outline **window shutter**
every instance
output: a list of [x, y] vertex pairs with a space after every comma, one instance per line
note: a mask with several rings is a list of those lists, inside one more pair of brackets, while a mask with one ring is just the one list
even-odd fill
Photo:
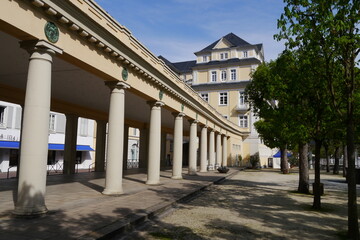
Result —
[[57, 114], [56, 117], [56, 129], [55, 129], [57, 133], [65, 133], [65, 128], [66, 122], [65, 115], [63, 115]]
[[20, 129], [21, 127], [22, 110], [21, 108], [15, 108], [15, 129]]
[[7, 109], [7, 123], [6, 127], [8, 128], [12, 128], [13, 124], [12, 125], [13, 115], [13, 110], [14, 108], [10, 106], [8, 106]]

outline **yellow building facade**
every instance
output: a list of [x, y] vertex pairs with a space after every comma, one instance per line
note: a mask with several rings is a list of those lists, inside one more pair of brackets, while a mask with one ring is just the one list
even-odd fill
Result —
[[241, 164], [245, 164], [251, 155], [258, 153], [260, 158], [260, 166], [268, 166], [268, 158], [272, 156], [273, 152], [263, 144], [254, 127], [254, 123], [257, 119], [252, 112], [246, 99], [245, 90], [246, 86], [251, 80], [251, 72], [255, 70], [264, 60], [263, 44], [250, 44], [233, 33], [229, 33], [196, 53], [195, 51], [196, 60], [191, 61], [170, 63], [167, 59], [161, 57], [164, 62], [174, 71], [179, 74], [180, 78], [192, 87], [206, 101], [217, 111], [232, 122], [239, 126], [246, 134], [241, 145], [233, 144], [232, 149], [235, 153], [239, 152], [245, 161]]

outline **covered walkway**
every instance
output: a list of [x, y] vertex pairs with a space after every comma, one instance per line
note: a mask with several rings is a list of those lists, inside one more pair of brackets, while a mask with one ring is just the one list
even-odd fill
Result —
[[[82, 173], [71, 175], [52, 175], [47, 178], [46, 201], [50, 210], [48, 214], [38, 218], [33, 219], [15, 218], [12, 213], [16, 196], [17, 179], [0, 180], [0, 239], [95, 239], [103, 237], [120, 230], [128, 229], [129, 225], [138, 223], [155, 214], [165, 210], [173, 204], [190, 196], [201, 189], [237, 172], [236, 168], [232, 169], [226, 174], [214, 172], [199, 173], [193, 176], [184, 174], [182, 180], [171, 179], [171, 170], [160, 171], [161, 185], [153, 186], [144, 184], [147, 178], [145, 171], [135, 169], [124, 171], [123, 188], [124, 194], [120, 196], [110, 196], [99, 194], [104, 188], [104, 182], [105, 173]], [[185, 168], [182, 173], [187, 173]]]

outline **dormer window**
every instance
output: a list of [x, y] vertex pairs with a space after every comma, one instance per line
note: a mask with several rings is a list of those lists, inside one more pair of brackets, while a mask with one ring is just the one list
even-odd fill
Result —
[[243, 51], [243, 57], [246, 58], [248, 57], [248, 51]]
[[228, 59], [228, 53], [226, 52], [224, 53], [220, 53], [220, 59], [223, 60]]

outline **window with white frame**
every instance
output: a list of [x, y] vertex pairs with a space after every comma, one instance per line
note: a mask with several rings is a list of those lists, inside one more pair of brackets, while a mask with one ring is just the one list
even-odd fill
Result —
[[224, 53], [220, 53], [220, 59], [223, 60], [228, 59], [228, 53], [226, 52]]
[[201, 98], [207, 102], [209, 102], [209, 97], [208, 93], [201, 93]]
[[219, 95], [219, 105], [227, 105], [228, 103], [228, 93], [226, 92], [220, 92]]
[[0, 127], [2, 128], [6, 127], [5, 112], [6, 107], [4, 106], [0, 106]]
[[50, 113], [49, 118], [49, 131], [51, 132], [55, 132], [56, 129], [55, 128], [56, 124], [55, 126], [56, 116], [56, 114], [52, 113]]
[[217, 80], [217, 72], [215, 71], [211, 71], [211, 82], [216, 82]]
[[246, 105], [247, 98], [245, 92], [246, 91], [239, 91], [239, 105], [243, 106]]
[[227, 73], [226, 75], [226, 70], [222, 70], [221, 73], [221, 81], [226, 81], [226, 77]]
[[80, 118], [80, 135], [83, 136], [87, 136], [88, 134], [88, 119], [84, 118]]
[[248, 116], [246, 115], [239, 115], [239, 126], [242, 128], [247, 128], [248, 126]]
[[221, 73], [221, 81], [226, 81], [227, 77], [227, 71], [226, 70], [222, 70]]
[[208, 60], [208, 56], [203, 56], [203, 62], [207, 62]]
[[231, 68], [230, 73], [231, 80], [236, 80], [237, 76], [236, 75], [236, 69], [232, 69]]
[[248, 57], [248, 51], [243, 51], [243, 57], [246, 58]]

